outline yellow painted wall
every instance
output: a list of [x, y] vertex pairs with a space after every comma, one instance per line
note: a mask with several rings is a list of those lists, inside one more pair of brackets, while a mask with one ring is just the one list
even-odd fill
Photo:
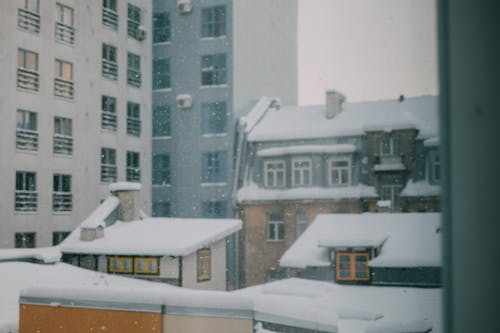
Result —
[[168, 314], [163, 316], [163, 325], [165, 328], [164, 333], [197, 333], [201, 332], [206, 333], [253, 333], [253, 319], [227, 318], [220, 318], [196, 316], [174, 315]]

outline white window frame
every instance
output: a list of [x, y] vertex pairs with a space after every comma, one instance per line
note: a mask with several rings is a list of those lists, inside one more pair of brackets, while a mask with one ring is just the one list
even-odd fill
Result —
[[[292, 186], [310, 186], [312, 179], [312, 160], [309, 158], [294, 158], [291, 163], [292, 175]], [[309, 167], [300, 166], [296, 166], [296, 163], [304, 163], [307, 162]], [[298, 178], [297, 176], [298, 171]]]
[[[285, 223], [284, 219], [285, 215], [283, 212], [271, 212], [266, 214], [267, 240], [269, 242], [283, 242], [285, 239]], [[278, 220], [272, 220], [271, 217], [274, 214], [280, 214], [282, 215], [282, 219]], [[281, 239], [279, 235], [280, 225], [283, 229], [283, 234]], [[271, 237], [270, 229], [272, 228], [274, 232], [274, 237]]]
[[[352, 179], [352, 157], [334, 157], [329, 159], [328, 160], [328, 182], [329, 186], [347, 186], [351, 185]], [[333, 170], [339, 170], [340, 172], [338, 179], [340, 179], [340, 182], [334, 182], [334, 177], [332, 177]], [[342, 171], [347, 169], [347, 182], [342, 182]], [[331, 165], [335, 162], [347, 162], [347, 166], [342, 166], [340, 167]]]
[[[272, 160], [264, 161], [264, 186], [267, 187], [282, 188], [286, 186], [286, 164], [285, 160], [281, 160], [275, 159], [277, 160]], [[283, 179], [282, 184], [278, 184], [277, 177], [280, 172]], [[278, 168], [272, 169], [268, 168], [271, 166], [277, 164], [282, 164], [282, 168]], [[271, 182], [269, 175], [271, 172], [273, 175], [273, 179]]]
[[297, 211], [295, 216], [296, 226], [296, 236], [297, 238], [304, 232], [308, 225], [308, 215], [306, 210], [301, 210]]

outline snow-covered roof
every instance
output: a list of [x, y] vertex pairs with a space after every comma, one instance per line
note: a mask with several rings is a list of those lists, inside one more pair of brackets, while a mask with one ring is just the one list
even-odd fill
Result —
[[313, 222], [288, 250], [281, 256], [280, 265], [284, 267], [305, 268], [309, 266], [329, 266], [330, 262], [327, 248], [319, 245], [326, 245], [330, 236], [332, 244], [345, 242], [354, 245], [358, 239], [359, 246], [367, 246], [366, 242], [386, 238], [378, 256], [370, 261], [370, 266], [391, 267], [436, 267], [441, 265], [441, 235], [438, 231], [440, 224], [440, 213], [365, 213], [363, 214], [334, 214], [318, 215]]
[[441, 192], [441, 186], [436, 184], [430, 184], [427, 180], [423, 180], [414, 182], [413, 180], [409, 180], [400, 195], [404, 197], [409, 197], [432, 196], [439, 196]]
[[241, 229], [242, 221], [234, 219], [195, 219], [167, 218], [148, 218], [140, 221], [124, 222], [118, 222], [104, 229], [104, 237], [91, 241], [85, 241], [75, 238], [62, 244], [60, 249], [64, 253], [80, 253], [134, 255], [161, 255], [182, 256], [187, 255], [224, 238]]
[[0, 249], [0, 261], [10, 261], [28, 259], [33, 259], [45, 263], [54, 263], [59, 261], [61, 257], [61, 253], [59, 247], [47, 247], [43, 248], [27, 248], [5, 249]]
[[258, 123], [262, 118], [268, 109], [272, 106], [280, 103], [279, 100], [280, 99], [262, 96], [256, 103], [248, 113], [244, 116], [240, 118], [239, 122], [244, 128], [246, 133], [251, 132]]
[[[369, 131], [390, 131], [402, 129], [419, 129], [419, 138], [425, 139], [436, 135], [438, 131], [438, 109], [436, 96], [406, 97], [402, 103], [397, 100], [386, 100], [365, 102], [345, 103], [341, 113], [330, 119], [325, 118], [325, 105], [315, 106], [284, 106], [279, 109], [269, 109], [260, 120], [248, 134], [248, 141], [261, 142], [270, 141], [293, 140], [340, 137], [361, 135]], [[262, 108], [261, 104], [257, 104], [254, 108]]]
[[[334, 283], [293, 278], [273, 282], [236, 291], [234, 293], [248, 297], [254, 300], [255, 321], [267, 321], [268, 316], [273, 316], [275, 321], [281, 315], [289, 313], [294, 315], [294, 324], [298, 324], [302, 321], [314, 321], [316, 329], [340, 333], [393, 332], [395, 327], [399, 328], [398, 332], [428, 332], [431, 328], [433, 333], [443, 333], [441, 314], [442, 289], [407, 288], [397, 287], [353, 286], [339, 285]], [[411, 330], [416, 328], [420, 330]]]
[[303, 145], [271, 148], [263, 149], [257, 151], [257, 156], [262, 157], [279, 156], [286, 155], [309, 154], [313, 153], [324, 154], [331, 153], [329, 154], [338, 153], [351, 153], [356, 151], [356, 146], [352, 144], [338, 144], [336, 145]]
[[360, 198], [371, 198], [378, 197], [375, 188], [371, 186], [361, 185], [338, 187], [307, 187], [289, 188], [285, 189], [279, 188], [274, 189], [268, 188], [263, 188], [252, 182], [239, 189], [237, 193], [237, 202], [254, 201], [294, 200], [314, 199], [318, 200]]

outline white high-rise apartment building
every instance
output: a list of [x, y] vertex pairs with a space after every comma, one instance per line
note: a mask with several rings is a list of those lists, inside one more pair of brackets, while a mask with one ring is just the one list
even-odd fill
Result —
[[151, 165], [151, 39], [152, 1], [85, 0], [10, 0], [0, 2], [0, 120], [0, 248], [46, 246], [58, 243], [94, 209], [108, 194], [108, 183], [116, 181], [140, 181], [142, 185], [142, 206], [148, 208], [150, 201]]

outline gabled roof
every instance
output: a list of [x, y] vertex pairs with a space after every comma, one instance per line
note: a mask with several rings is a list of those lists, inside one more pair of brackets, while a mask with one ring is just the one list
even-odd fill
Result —
[[192, 219], [170, 218], [147, 218], [143, 220], [128, 222], [118, 222], [104, 229], [104, 237], [91, 241], [83, 241], [76, 237], [63, 243], [60, 248], [63, 253], [82, 253], [128, 255], [157, 255], [182, 256], [187, 255], [222, 239], [241, 229], [242, 221], [234, 219]]
[[[363, 102], [345, 103], [341, 113], [330, 119], [325, 118], [325, 105], [313, 106], [284, 106], [280, 108], [269, 108], [265, 114], [257, 113], [262, 117], [258, 123], [253, 123], [253, 128], [248, 135], [248, 141], [260, 142], [271, 141], [312, 139], [352, 136], [362, 135], [369, 131], [389, 131], [401, 129], [418, 129], [420, 138], [424, 139], [437, 136], [438, 116], [437, 96], [420, 96], [418, 97], [407, 97], [401, 103], [397, 100], [386, 100]], [[261, 110], [263, 102], [259, 102], [255, 107]]]
[[338, 214], [318, 215], [314, 221], [289, 249], [285, 252], [280, 261], [281, 266], [286, 267], [303, 268], [317, 266], [329, 266], [328, 245], [332, 247], [341, 246], [365, 247], [383, 243], [380, 254], [369, 262], [371, 267], [436, 267], [441, 265], [441, 234], [439, 233], [440, 213], [365, 213], [363, 214]]

